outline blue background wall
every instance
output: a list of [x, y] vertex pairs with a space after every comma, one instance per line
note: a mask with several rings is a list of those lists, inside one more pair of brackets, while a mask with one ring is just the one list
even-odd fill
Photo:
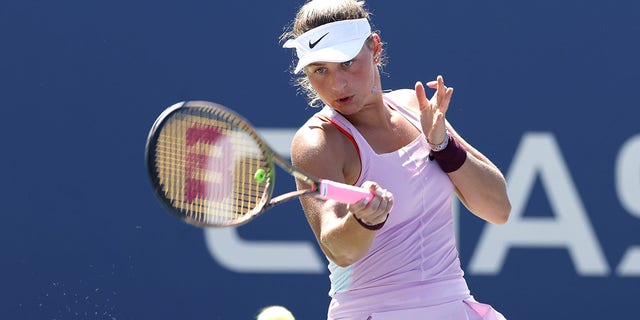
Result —
[[[323, 319], [328, 302], [327, 271], [238, 271], [220, 261], [205, 241], [210, 233], [184, 224], [165, 212], [150, 191], [143, 160], [145, 138], [154, 119], [164, 108], [180, 100], [202, 99], [223, 103], [239, 111], [258, 127], [293, 129], [313, 113], [291, 85], [289, 70], [292, 54], [278, 45], [278, 36], [294, 15], [301, 1], [90, 1], [3, 0], [0, 4], [0, 76], [1, 198], [0, 319], [251, 319], [262, 305], [285, 304], [300, 319]], [[384, 89], [411, 87], [416, 80], [430, 80], [440, 73], [456, 90], [448, 117], [466, 138], [495, 161], [508, 177], [510, 191], [519, 195], [522, 208], [511, 222], [564, 221], [558, 217], [572, 217], [590, 229], [591, 243], [563, 228], [560, 235], [577, 241], [573, 247], [543, 243], [551, 236], [527, 223], [511, 235], [536, 233], [539, 237], [513, 245], [496, 272], [471, 264], [479, 258], [483, 236], [494, 231], [461, 209], [459, 223], [461, 257], [473, 293], [478, 299], [492, 304], [511, 319], [629, 319], [640, 294], [640, 125], [639, 87], [640, 83], [640, 4], [635, 1], [501, 1], [395, 1], [368, 1], [390, 57]], [[251, 244], [279, 241], [313, 244], [313, 236], [296, 202], [269, 212], [254, 222], [232, 232]], [[535, 173], [532, 189], [520, 193], [518, 177]], [[539, 143], [519, 154], [531, 137], [558, 147], [544, 150]], [[559, 163], [565, 165], [547, 175], [545, 169]], [[269, 258], [256, 258], [256, 269]], [[280, 188], [289, 189], [294, 185], [290, 179]]]

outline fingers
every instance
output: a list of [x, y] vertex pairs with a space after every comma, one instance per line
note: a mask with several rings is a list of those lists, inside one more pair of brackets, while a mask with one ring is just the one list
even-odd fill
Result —
[[[437, 108], [445, 114], [448, 109], [449, 103], [451, 99], [453, 92], [453, 87], [447, 87], [444, 82], [444, 78], [439, 74], [436, 79], [437, 80], [427, 82], [426, 85], [429, 88], [437, 90], [434, 95], [434, 99], [429, 100], [430, 103], [435, 103]], [[418, 86], [416, 83], [416, 94], [418, 94]], [[420, 104], [422, 111], [424, 108], [422, 102]], [[421, 84], [421, 89], [424, 90]], [[426, 99], [426, 94], [424, 94], [424, 95]]]
[[[384, 190], [382, 194], [380, 194], [381, 200], [380, 204], [379, 205], [379, 210], [381, 210], [381, 212], [389, 213], [393, 207], [394, 199], [393, 194], [385, 189], [382, 190]], [[386, 220], [386, 215], [385, 218]]]
[[421, 111], [425, 109], [429, 104], [429, 101], [426, 95], [426, 91], [422, 83], [423, 82], [418, 81], [415, 85], [415, 90], [417, 99], [419, 103], [420, 109]]
[[443, 77], [439, 75], [438, 77], [437, 75], [437, 84], [436, 93], [438, 97], [438, 101], [440, 102], [444, 100], [444, 97], [446, 93], [446, 89], [447, 89], [444, 83]]
[[428, 88], [445, 91], [449, 89], [444, 85], [444, 80], [443, 76], [439, 75], [438, 75], [436, 79], [437, 80], [429, 81], [426, 84]]
[[438, 75], [435, 80], [427, 82], [427, 87], [431, 88], [432, 89], [439, 89], [442, 87], [444, 87], [444, 80], [442, 76], [440, 75]]
[[375, 195], [371, 202], [367, 206], [368, 209], [376, 211], [388, 212], [387, 210], [393, 202], [393, 197], [392, 193], [385, 189], [379, 188], [374, 191]]
[[373, 182], [366, 182], [361, 186], [364, 188], [369, 188], [374, 195], [374, 196], [371, 200], [367, 202], [363, 200], [357, 203], [348, 206], [348, 210], [352, 212], [357, 218], [368, 224], [373, 225], [381, 223], [387, 219], [387, 215], [393, 207], [393, 197], [392, 193]]

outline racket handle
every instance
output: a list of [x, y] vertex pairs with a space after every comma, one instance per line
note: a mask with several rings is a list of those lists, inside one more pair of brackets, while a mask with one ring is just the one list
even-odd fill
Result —
[[375, 195], [368, 190], [363, 188], [345, 184], [323, 179], [320, 182], [319, 189], [320, 195], [326, 199], [329, 199], [348, 204], [352, 204], [357, 202], [363, 199], [367, 199], [369, 202]]

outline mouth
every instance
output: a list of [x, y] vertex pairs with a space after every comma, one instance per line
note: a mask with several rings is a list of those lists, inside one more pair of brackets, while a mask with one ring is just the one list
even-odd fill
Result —
[[353, 99], [353, 96], [345, 96], [347, 97], [343, 97], [336, 99], [337, 104], [342, 105], [346, 105], [350, 103]]

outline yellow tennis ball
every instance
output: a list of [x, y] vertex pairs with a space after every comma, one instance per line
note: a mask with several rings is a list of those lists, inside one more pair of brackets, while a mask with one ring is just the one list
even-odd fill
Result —
[[257, 320], [296, 320], [292, 314], [289, 310], [282, 306], [269, 306], [262, 309], [257, 318]]
[[264, 169], [260, 168], [256, 170], [256, 171], [254, 174], [254, 180], [256, 180], [258, 182], [264, 182], [266, 178], [266, 172]]

